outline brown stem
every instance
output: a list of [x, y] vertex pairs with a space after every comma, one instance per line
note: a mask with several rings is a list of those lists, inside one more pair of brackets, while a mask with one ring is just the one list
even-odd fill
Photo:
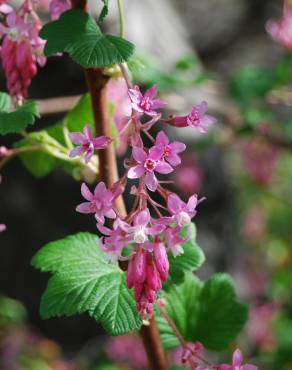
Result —
[[[105, 76], [102, 69], [87, 69], [85, 72], [87, 84], [91, 97], [95, 123], [96, 133], [98, 135], [102, 135], [111, 136], [111, 129], [108, 114], [107, 93], [106, 88], [109, 78]], [[154, 316], [150, 321], [150, 326], [142, 326], [140, 332], [148, 358], [150, 369], [155, 370], [167, 370], [168, 366], [166, 361], [166, 357], [163, 349], [155, 319]], [[100, 151], [100, 166], [100, 179], [105, 182], [107, 186], [111, 186], [114, 182], [118, 181], [118, 172], [115, 152], [113, 143], [108, 146], [106, 150]], [[86, 0], [71, 0], [73, 8], [78, 8], [86, 11]], [[126, 209], [122, 198], [120, 196], [116, 205], [119, 214], [126, 215]]]

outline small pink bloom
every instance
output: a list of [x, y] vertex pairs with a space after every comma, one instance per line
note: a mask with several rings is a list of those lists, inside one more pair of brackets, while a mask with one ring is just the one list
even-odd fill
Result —
[[87, 202], [82, 203], [76, 207], [76, 211], [84, 214], [94, 213], [96, 220], [100, 223], [104, 223], [105, 217], [113, 219], [116, 218], [116, 214], [113, 209], [113, 205], [115, 200], [122, 192], [120, 188], [117, 188], [114, 192], [106, 188], [105, 183], [101, 182], [97, 184], [93, 194], [92, 194], [84, 182], [81, 187], [81, 192], [83, 196], [87, 201]]
[[138, 86], [136, 86], [132, 89], [128, 89], [129, 96], [131, 100], [132, 104], [132, 108], [136, 111], [140, 113], [143, 113], [149, 116], [153, 116], [157, 115], [156, 109], [164, 108], [166, 104], [164, 101], [160, 100], [154, 99], [157, 93], [157, 87], [155, 84], [154, 86], [147, 90], [144, 95], [140, 92], [140, 90]]
[[188, 201], [187, 203], [183, 202], [176, 194], [172, 193], [168, 198], [167, 203], [168, 208], [170, 212], [176, 220], [179, 226], [181, 226], [188, 225], [191, 221], [191, 220], [196, 214], [197, 213], [196, 209], [197, 205], [204, 199], [199, 200], [196, 194], [191, 196]]
[[118, 219], [119, 226], [124, 230], [132, 241], [139, 244], [142, 244], [146, 242], [148, 238], [148, 235], [156, 235], [162, 232], [165, 228], [163, 224], [157, 223], [151, 223], [150, 213], [148, 208], [140, 211], [134, 218], [134, 225], [132, 226]]
[[195, 128], [201, 133], [206, 133], [206, 132], [209, 127], [217, 122], [216, 118], [207, 114], [206, 115], [207, 109], [207, 102], [203, 101], [198, 105], [193, 106], [191, 113], [186, 116], [176, 117], [173, 120], [173, 124], [176, 126], [180, 127], [184, 127], [189, 126]]
[[238, 349], [236, 350], [235, 350], [233, 354], [233, 358], [232, 365], [229, 365], [225, 364], [219, 365], [218, 370], [256, 370], [259, 369], [255, 366], [251, 364], [246, 364], [244, 365], [242, 364], [243, 360], [242, 354], [240, 350]]
[[51, 19], [55, 21], [56, 20], [58, 20], [61, 15], [61, 14], [70, 9], [71, 9], [71, 2], [68, 0], [52, 0], [50, 4], [50, 7]]
[[131, 239], [125, 235], [124, 230], [120, 228], [118, 221], [117, 219], [113, 225], [113, 229], [106, 227], [101, 223], [97, 223], [97, 228], [101, 233], [105, 235], [105, 236], [99, 239], [99, 246], [103, 251], [107, 253], [108, 258], [113, 262], [115, 262], [120, 259], [123, 259], [122, 254], [123, 249], [129, 246]]
[[4, 224], [0, 224], [0, 233], [5, 231], [6, 229], [6, 225]]
[[169, 164], [162, 160], [163, 155], [164, 151], [163, 148], [154, 146], [149, 149], [149, 153], [146, 153], [145, 150], [139, 147], [134, 147], [132, 154], [137, 164], [130, 168], [127, 175], [129, 179], [134, 179], [139, 178], [145, 174], [145, 183], [148, 189], [153, 192], [157, 189], [158, 181], [154, 173], [155, 172], [162, 174], [167, 174], [173, 171], [173, 168]]
[[186, 149], [186, 145], [184, 143], [178, 142], [169, 143], [169, 140], [166, 134], [162, 131], [160, 131], [157, 136], [156, 138], [155, 145], [156, 146], [163, 148], [163, 154], [162, 158], [169, 162], [172, 166], [176, 166], [180, 164], [181, 160], [178, 154], [182, 152]]
[[78, 146], [71, 151], [69, 155], [71, 157], [79, 156], [85, 154], [85, 161], [89, 163], [89, 161], [93, 155], [95, 150], [104, 149], [107, 147], [111, 140], [111, 139], [105, 136], [102, 136], [94, 138], [91, 127], [88, 123], [83, 130], [83, 134], [78, 132], [73, 132], [69, 134], [70, 139], [74, 144]]
[[285, 6], [284, 8], [283, 15], [282, 19], [278, 21], [269, 20], [266, 24], [266, 30], [271, 37], [277, 42], [281, 44], [284, 47], [288, 49], [292, 49], [292, 7], [290, 6]]
[[184, 248], [183, 250], [182, 244], [186, 242], [188, 238], [183, 238], [179, 235], [182, 229], [182, 226], [178, 226], [174, 228], [167, 228], [164, 232], [164, 234], [165, 240], [167, 244], [168, 250], [172, 252], [173, 256], [175, 257], [184, 253]]

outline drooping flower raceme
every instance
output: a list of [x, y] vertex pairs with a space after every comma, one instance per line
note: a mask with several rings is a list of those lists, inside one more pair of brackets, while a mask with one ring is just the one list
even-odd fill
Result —
[[[159, 177], [171, 173], [181, 162], [179, 155], [187, 148], [184, 143], [170, 141], [166, 133], [161, 130], [154, 139], [149, 130], [161, 120], [165, 123], [174, 124], [168, 120], [161, 119], [161, 113], [156, 113], [157, 109], [164, 107], [165, 103], [156, 99], [157, 88], [154, 86], [142, 94], [138, 87], [128, 89], [130, 99], [129, 104], [131, 115], [125, 122], [125, 130], [119, 127], [119, 132], [123, 134], [127, 132], [126, 142], [132, 147], [129, 157], [124, 159], [125, 172], [120, 179], [109, 188], [101, 181], [92, 194], [84, 183], [82, 187], [82, 193], [87, 202], [83, 203], [77, 207], [77, 212], [94, 214], [97, 221], [97, 228], [102, 235], [98, 244], [111, 261], [128, 261], [127, 280], [128, 287], [134, 289], [138, 310], [144, 319], [150, 318], [153, 313], [153, 305], [157, 299], [157, 294], [161, 290], [163, 282], [167, 281], [169, 272], [169, 264], [168, 253], [177, 256], [184, 252], [183, 247], [188, 238], [189, 233], [185, 230], [196, 213], [196, 209], [201, 200], [194, 193], [186, 203], [174, 193], [165, 188], [165, 182]], [[92, 133], [85, 127], [84, 134], [78, 133], [70, 134], [71, 139], [77, 146], [70, 155], [85, 155], [88, 161], [95, 150], [107, 145], [112, 145], [113, 138], [102, 138], [97, 145]], [[115, 203], [116, 198], [127, 189], [126, 184], [134, 179], [136, 183], [131, 186], [130, 194], [135, 198], [131, 210], [127, 216], [122, 217], [116, 208]], [[204, 103], [198, 114], [198, 121], [193, 125], [200, 128], [206, 125], [206, 107]], [[152, 143], [152, 147], [146, 147], [143, 140], [145, 135]], [[151, 198], [155, 192], [159, 193], [161, 200]], [[150, 214], [150, 208], [155, 212], [156, 218]], [[145, 123], [145, 116], [152, 117]]]
[[3, 39], [0, 55], [7, 81], [7, 86], [10, 94], [16, 99], [17, 103], [22, 103], [23, 99], [27, 98], [28, 94], [28, 88], [31, 82], [32, 77], [37, 73], [37, 63], [42, 66], [44, 65], [46, 60], [43, 54], [44, 41], [39, 38], [39, 31], [42, 25], [40, 20], [33, 8], [33, 3], [26, 0], [17, 12], [13, 11], [7, 15], [5, 24], [0, 24], [0, 39]]

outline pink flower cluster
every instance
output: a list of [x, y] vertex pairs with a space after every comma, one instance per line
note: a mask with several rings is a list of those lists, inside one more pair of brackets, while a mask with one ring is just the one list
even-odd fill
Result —
[[71, 9], [71, 4], [70, 0], [51, 0], [50, 5], [50, 11], [52, 20], [58, 20], [62, 13], [70, 9]]
[[[162, 100], [156, 99], [157, 87], [154, 86], [142, 94], [139, 88], [130, 86], [128, 92], [131, 115], [123, 127], [129, 128], [125, 139], [132, 147], [130, 156], [124, 160], [125, 174], [114, 184], [109, 188], [102, 182], [98, 183], [93, 194], [84, 183], [81, 189], [86, 202], [81, 204], [77, 208], [77, 212], [94, 214], [97, 222], [97, 228], [103, 235], [100, 239], [100, 248], [106, 252], [111, 261], [124, 260], [128, 261], [127, 282], [128, 287], [134, 289], [138, 310], [143, 318], [150, 318], [153, 312], [153, 305], [157, 299], [157, 293], [161, 290], [163, 282], [168, 279], [169, 269], [168, 252], [176, 256], [183, 253], [183, 245], [189, 236], [182, 236], [183, 227], [188, 227], [196, 213], [196, 208], [200, 201], [195, 193], [185, 202], [177, 195], [164, 187], [168, 181], [161, 181], [159, 176], [171, 173], [181, 162], [180, 155], [186, 148], [184, 143], [170, 140], [164, 130], [158, 132], [155, 138], [149, 132], [153, 125], [160, 121], [165, 125], [169, 123], [173, 125], [176, 121], [172, 117], [171, 122], [163, 120], [157, 110], [166, 106]], [[84, 155], [88, 162], [96, 149], [103, 149], [115, 139], [103, 137], [94, 138], [88, 124], [82, 133], [74, 133], [70, 135], [71, 140], [78, 146], [71, 151], [71, 156]], [[206, 114], [206, 103], [202, 103], [198, 108], [194, 107], [191, 114], [183, 119], [199, 131], [204, 133], [207, 124], [216, 120]], [[134, 180], [138, 183], [131, 186], [131, 195], [135, 198], [131, 210], [125, 218], [121, 216], [115, 206], [115, 201], [125, 190], [127, 182]], [[143, 142], [144, 138], [152, 142], [151, 147], [146, 147]], [[151, 217], [150, 210], [157, 216]], [[153, 200], [154, 192], [158, 197]], [[126, 133], [121, 128], [120, 132]]]
[[287, 5], [285, 1], [283, 12], [283, 16], [282, 19], [278, 21], [270, 20], [268, 21], [266, 25], [266, 29], [269, 34], [275, 41], [279, 43], [283, 46], [288, 49], [292, 49], [292, 6], [288, 4]]
[[31, 84], [31, 80], [37, 72], [37, 63], [41, 66], [45, 65], [46, 60], [43, 54], [44, 41], [39, 36], [39, 31], [42, 25], [40, 20], [33, 8], [33, 2], [26, 0], [18, 11], [10, 11], [6, 17], [5, 22], [0, 25], [0, 36], [3, 40], [0, 53], [4, 70], [7, 80], [7, 86], [10, 94], [15, 98], [18, 103], [22, 103], [23, 99], [28, 97], [28, 88]]

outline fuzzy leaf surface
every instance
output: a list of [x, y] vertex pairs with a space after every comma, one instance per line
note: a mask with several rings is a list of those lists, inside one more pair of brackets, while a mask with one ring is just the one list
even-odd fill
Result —
[[32, 262], [33, 266], [43, 271], [52, 272], [53, 276], [49, 280], [47, 288], [42, 298], [40, 310], [43, 319], [64, 315], [69, 316], [86, 312], [103, 326], [110, 335], [118, 335], [139, 329], [142, 323], [137, 311], [133, 293], [127, 288], [125, 280], [125, 273], [119, 269], [118, 265], [110, 263], [106, 260], [105, 255], [98, 247], [98, 237], [89, 233], [79, 233], [61, 240], [49, 243], [37, 253]]
[[128, 41], [122, 38], [110, 35], [103, 35], [99, 27], [93, 17], [81, 10], [74, 9], [63, 13], [57, 21], [51, 22], [45, 25], [40, 32], [40, 36], [47, 41], [44, 51], [46, 56], [51, 56], [60, 52], [67, 52], [75, 62], [86, 68], [97, 68], [127, 61], [134, 52], [134, 45]]
[[[205, 282], [200, 281], [198, 278], [191, 274], [187, 275], [185, 281], [179, 285], [175, 285], [164, 294], [167, 301], [166, 311], [175, 323], [182, 335], [187, 342], [191, 342], [200, 341], [207, 348], [211, 350], [223, 350], [232, 342], [244, 326], [248, 316], [248, 311], [247, 306], [238, 302], [232, 280], [229, 275], [218, 273]], [[164, 345], [168, 349], [177, 347], [179, 343], [166, 321], [163, 317], [159, 316], [158, 323]]]

